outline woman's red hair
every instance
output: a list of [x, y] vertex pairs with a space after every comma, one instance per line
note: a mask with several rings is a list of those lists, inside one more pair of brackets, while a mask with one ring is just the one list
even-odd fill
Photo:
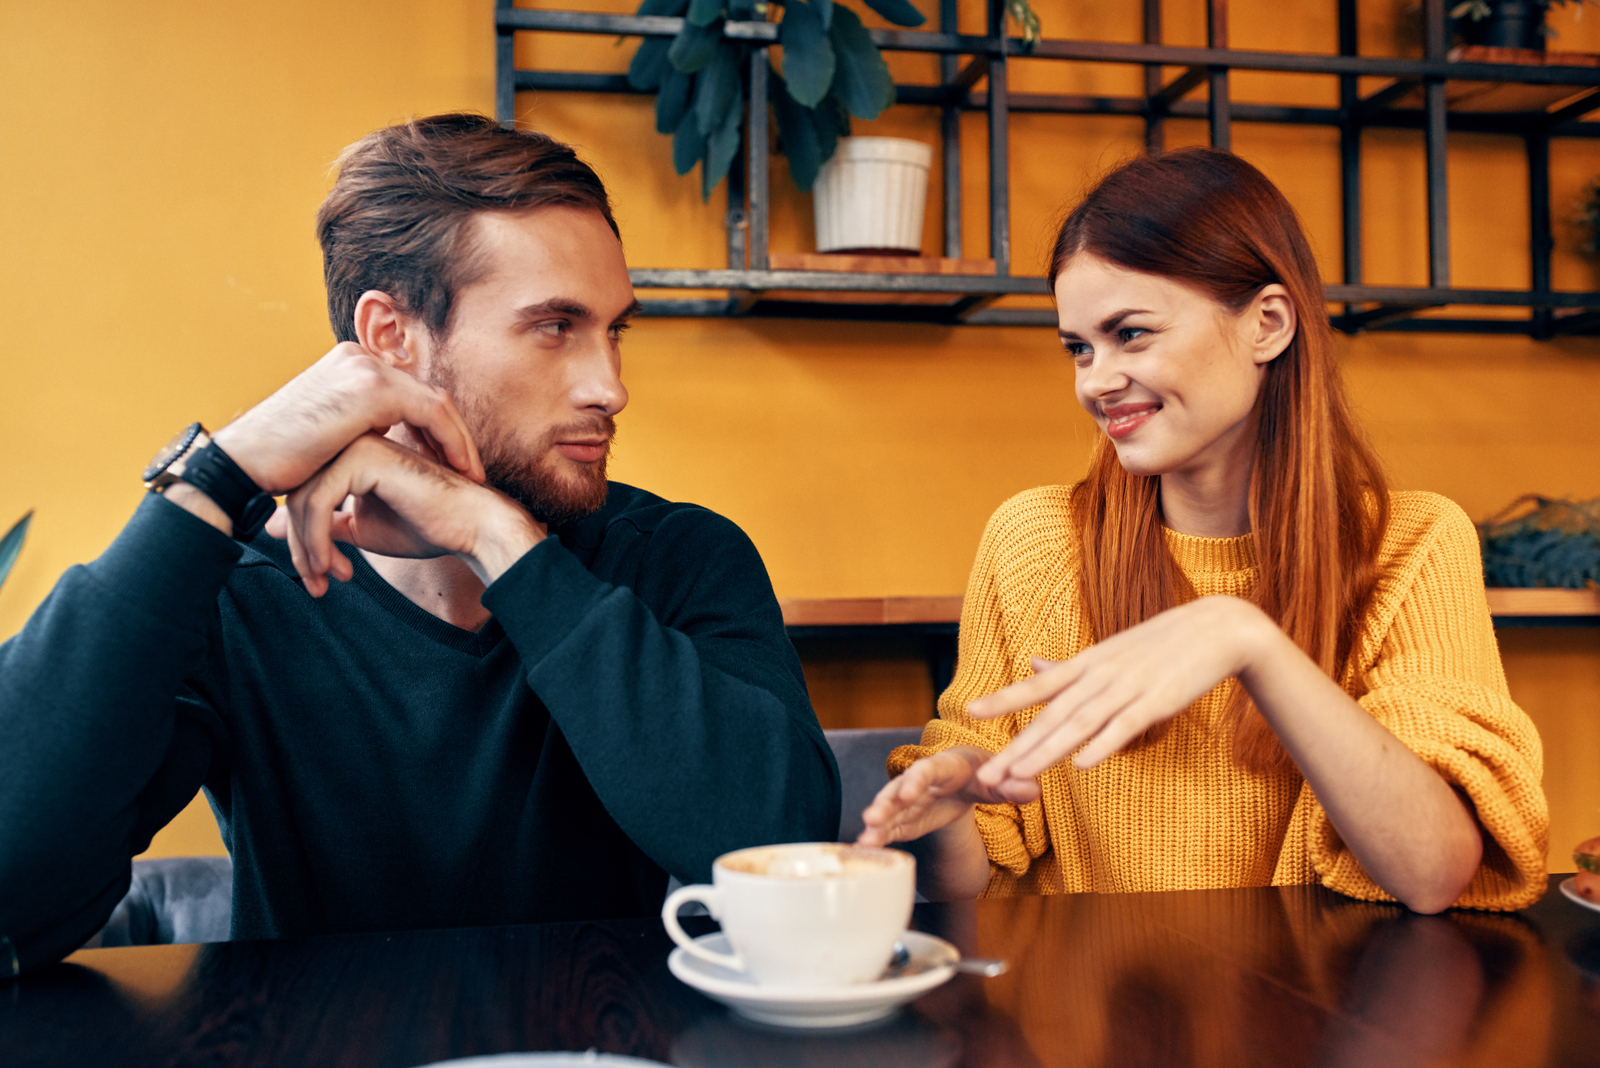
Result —
[[[1351, 663], [1363, 615], [1375, 587], [1379, 545], [1388, 520], [1389, 500], [1383, 469], [1351, 416], [1336, 363], [1320, 273], [1292, 206], [1263, 174], [1234, 155], [1210, 149], [1188, 149], [1132, 160], [1103, 178], [1065, 220], [1052, 247], [1050, 286], [1072, 257], [1086, 253], [1118, 266], [1187, 284], [1233, 310], [1242, 310], [1266, 284], [1284, 285], [1297, 311], [1298, 328], [1286, 351], [1269, 363], [1257, 402], [1258, 432], [1248, 511], [1260, 573], [1251, 598], [1325, 671], [1348, 689], [1355, 685]], [[1082, 548], [1079, 579], [1091, 633], [1102, 639], [1196, 596], [1166, 546], [1162, 532], [1158, 476], [1132, 476], [1121, 466], [1108, 439], [1102, 437], [1071, 505]], [[1287, 756], [1240, 686], [1234, 686], [1228, 713], [1235, 759], [1255, 771], [1287, 766]]]

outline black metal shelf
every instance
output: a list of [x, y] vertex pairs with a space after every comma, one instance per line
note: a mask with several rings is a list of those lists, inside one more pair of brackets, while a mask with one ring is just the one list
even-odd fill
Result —
[[[898, 104], [940, 108], [944, 198], [944, 255], [959, 260], [961, 248], [960, 113], [978, 110], [988, 115], [990, 257], [997, 267], [994, 275], [870, 274], [768, 269], [767, 45], [778, 40], [775, 22], [728, 22], [724, 34], [754, 44], [748, 73], [745, 166], [728, 174], [727, 270], [634, 269], [633, 284], [643, 290], [725, 290], [725, 298], [644, 300], [645, 314], [664, 316], [769, 316], [938, 322], [977, 325], [1054, 325], [1051, 309], [990, 307], [1001, 296], [1048, 296], [1043, 278], [1010, 274], [1007, 119], [1010, 112], [1128, 115], [1145, 119], [1147, 149], [1161, 150], [1166, 119], [1205, 119], [1213, 146], [1228, 149], [1235, 121], [1324, 126], [1341, 130], [1343, 282], [1326, 287], [1335, 326], [1350, 333], [1372, 330], [1525, 334], [1537, 338], [1600, 332], [1600, 293], [1552, 291], [1549, 148], [1552, 137], [1600, 137], [1600, 124], [1581, 117], [1600, 106], [1600, 67], [1464, 62], [1447, 59], [1445, 0], [1423, 0], [1427, 56], [1421, 60], [1356, 55], [1356, 0], [1339, 0], [1340, 54], [1334, 55], [1228, 50], [1226, 0], [1208, 0], [1208, 48], [1161, 45], [1160, 0], [1143, 0], [1145, 43], [1041, 39], [1031, 50], [1004, 34], [1003, 0], [988, 0], [988, 35], [958, 34], [955, 0], [940, 0], [939, 32], [872, 30], [879, 48], [939, 55], [940, 84], [897, 86]], [[1450, 284], [1446, 142], [1451, 131], [1520, 137], [1527, 153], [1532, 271], [1528, 289], [1464, 289]], [[1360, 166], [1362, 132], [1369, 128], [1423, 129], [1426, 137], [1429, 286], [1373, 286], [1362, 282]], [[634, 93], [623, 75], [514, 69], [512, 39], [518, 30], [658, 37], [677, 35], [682, 19], [526, 9], [497, 0], [497, 117], [512, 122], [517, 90]], [[1136, 97], [1009, 93], [1007, 62], [1022, 59], [1141, 65], [1146, 93]], [[1235, 102], [1227, 90], [1232, 69], [1339, 76], [1341, 103], [1336, 109]], [[1445, 89], [1450, 80], [1572, 87], [1573, 97], [1556, 111], [1492, 112], [1449, 111]], [[1429, 316], [1418, 312], [1450, 307], [1527, 309], [1526, 316]], [[828, 303], [826, 293], [884, 293], [883, 303]], [[946, 294], [951, 300], [934, 304], [903, 304], [891, 298], [907, 293]], [[1358, 77], [1394, 78], [1390, 85], [1362, 98]], [[1393, 106], [1420, 88], [1425, 100], [1422, 108]], [[1183, 99], [1202, 85], [1209, 89], [1205, 102]], [[1183, 67], [1185, 72], [1163, 82], [1165, 67]]]

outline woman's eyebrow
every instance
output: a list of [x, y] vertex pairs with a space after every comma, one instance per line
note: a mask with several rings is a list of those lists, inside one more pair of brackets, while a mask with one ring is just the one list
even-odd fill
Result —
[[1150, 313], [1147, 309], [1126, 308], [1114, 313], [1099, 324], [1098, 330], [1102, 333], [1109, 333], [1115, 330], [1124, 319], [1132, 315]]

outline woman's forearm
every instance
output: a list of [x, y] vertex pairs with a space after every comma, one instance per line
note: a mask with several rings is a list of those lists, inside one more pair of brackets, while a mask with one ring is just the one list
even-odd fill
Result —
[[1258, 610], [1239, 601], [1240, 623], [1248, 652], [1239, 679], [1307, 781], [1338, 832], [1368, 875], [1382, 888], [1417, 912], [1432, 913], [1450, 907], [1469, 883], [1481, 860], [1483, 837], [1468, 804], [1457, 791], [1337, 685], [1267, 617]]

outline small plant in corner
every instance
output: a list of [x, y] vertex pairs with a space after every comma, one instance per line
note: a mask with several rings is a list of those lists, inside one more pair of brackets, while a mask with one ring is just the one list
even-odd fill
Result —
[[3, 585], [21, 550], [34, 513], [30, 509], [0, 540], [0, 587]]
[[[700, 164], [702, 195], [707, 200], [733, 164], [743, 132], [751, 43], [724, 37], [725, 22], [765, 20], [773, 9], [782, 10], [777, 43], [782, 49], [782, 71], [771, 70], [768, 96], [776, 119], [779, 151], [788, 158], [790, 175], [799, 191], [810, 191], [821, 165], [833, 155], [838, 138], [849, 135], [851, 117], [872, 121], [895, 100], [895, 87], [887, 66], [857, 12], [835, 0], [642, 0], [637, 15], [684, 17], [684, 26], [675, 38], [645, 38], [633, 57], [627, 78], [635, 89], [656, 92], [656, 127], [673, 138], [673, 166], [681, 176]], [[867, 6], [897, 26], [922, 26], [926, 18], [907, 0], [864, 0]], [[1026, 0], [1007, 0], [1007, 9], [1021, 27], [1028, 45], [1039, 39], [1039, 22]]]

